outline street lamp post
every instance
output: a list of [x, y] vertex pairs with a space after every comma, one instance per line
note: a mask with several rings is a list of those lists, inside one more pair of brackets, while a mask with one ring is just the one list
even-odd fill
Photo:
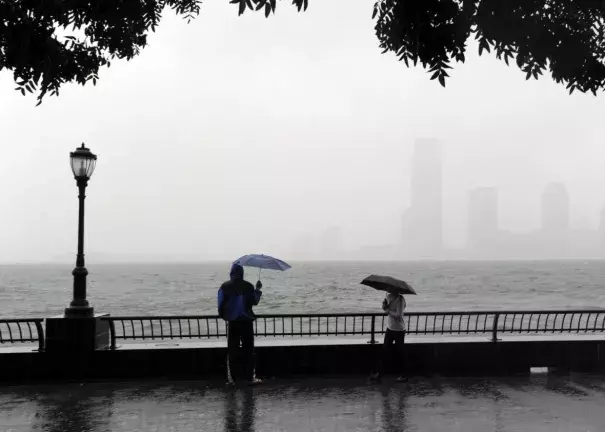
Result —
[[70, 153], [71, 166], [79, 191], [78, 246], [76, 265], [72, 273], [74, 278], [73, 283], [73, 299], [70, 304], [65, 310], [65, 317], [92, 317], [94, 314], [94, 309], [89, 304], [86, 298], [86, 289], [88, 272], [85, 266], [84, 251], [84, 208], [85, 192], [88, 181], [93, 173], [96, 165], [97, 156], [82, 144], [81, 147]]

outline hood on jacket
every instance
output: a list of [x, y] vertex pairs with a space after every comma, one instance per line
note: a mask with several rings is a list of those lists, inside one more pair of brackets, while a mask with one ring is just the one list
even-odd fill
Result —
[[231, 268], [230, 273], [230, 279], [233, 280], [242, 280], [244, 277], [244, 271], [243, 267], [239, 264], [238, 263], [234, 263]]

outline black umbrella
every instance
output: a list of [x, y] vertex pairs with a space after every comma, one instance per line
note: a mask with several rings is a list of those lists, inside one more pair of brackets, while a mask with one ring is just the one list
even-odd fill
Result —
[[397, 279], [389, 276], [371, 275], [363, 280], [361, 284], [371, 287], [377, 290], [383, 291], [387, 291], [394, 288], [398, 290], [402, 294], [408, 294], [415, 295], [417, 294], [414, 290], [409, 284], [402, 280]]

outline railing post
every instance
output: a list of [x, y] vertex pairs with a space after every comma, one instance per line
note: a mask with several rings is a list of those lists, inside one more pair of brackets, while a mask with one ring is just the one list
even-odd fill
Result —
[[492, 342], [494, 342], [494, 343], [498, 341], [498, 327], [499, 317], [500, 315], [497, 311], [494, 316], [493, 326], [492, 331]]
[[35, 321], [35, 325], [37, 330], [38, 337], [39, 347], [38, 351], [40, 352], [44, 351], [45, 343], [44, 331], [42, 325], [41, 321]]
[[376, 344], [375, 335], [375, 322], [376, 316], [374, 315], [372, 315], [371, 320], [371, 338], [369, 342], [371, 344]]
[[110, 332], [110, 349], [115, 351], [116, 347], [116, 341], [115, 330], [114, 321], [111, 319], [107, 319], [108, 323]]

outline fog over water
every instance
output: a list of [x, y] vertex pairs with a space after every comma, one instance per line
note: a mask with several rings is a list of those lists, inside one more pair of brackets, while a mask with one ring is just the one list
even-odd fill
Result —
[[605, 199], [604, 98], [568, 93], [549, 79], [526, 81], [523, 73], [490, 56], [468, 55], [467, 64], [455, 67], [445, 90], [420, 68], [408, 69], [391, 55], [382, 55], [373, 32], [372, 1], [328, 0], [311, 2], [308, 12], [299, 14], [284, 1], [273, 18], [250, 13], [237, 17], [237, 8], [225, 1], [209, 0], [203, 3], [201, 16], [189, 24], [168, 14], [142, 54], [131, 62], [115, 61], [110, 69], [102, 70], [96, 87], [65, 86], [59, 98], [49, 98], [37, 109], [34, 96], [21, 97], [7, 72], [0, 73], [0, 263], [55, 261], [72, 263], [76, 250], [77, 193], [67, 156], [83, 141], [100, 157], [87, 191], [86, 254], [93, 261], [231, 260], [245, 253], [264, 252], [288, 259], [470, 259], [605, 258], [601, 212]]

